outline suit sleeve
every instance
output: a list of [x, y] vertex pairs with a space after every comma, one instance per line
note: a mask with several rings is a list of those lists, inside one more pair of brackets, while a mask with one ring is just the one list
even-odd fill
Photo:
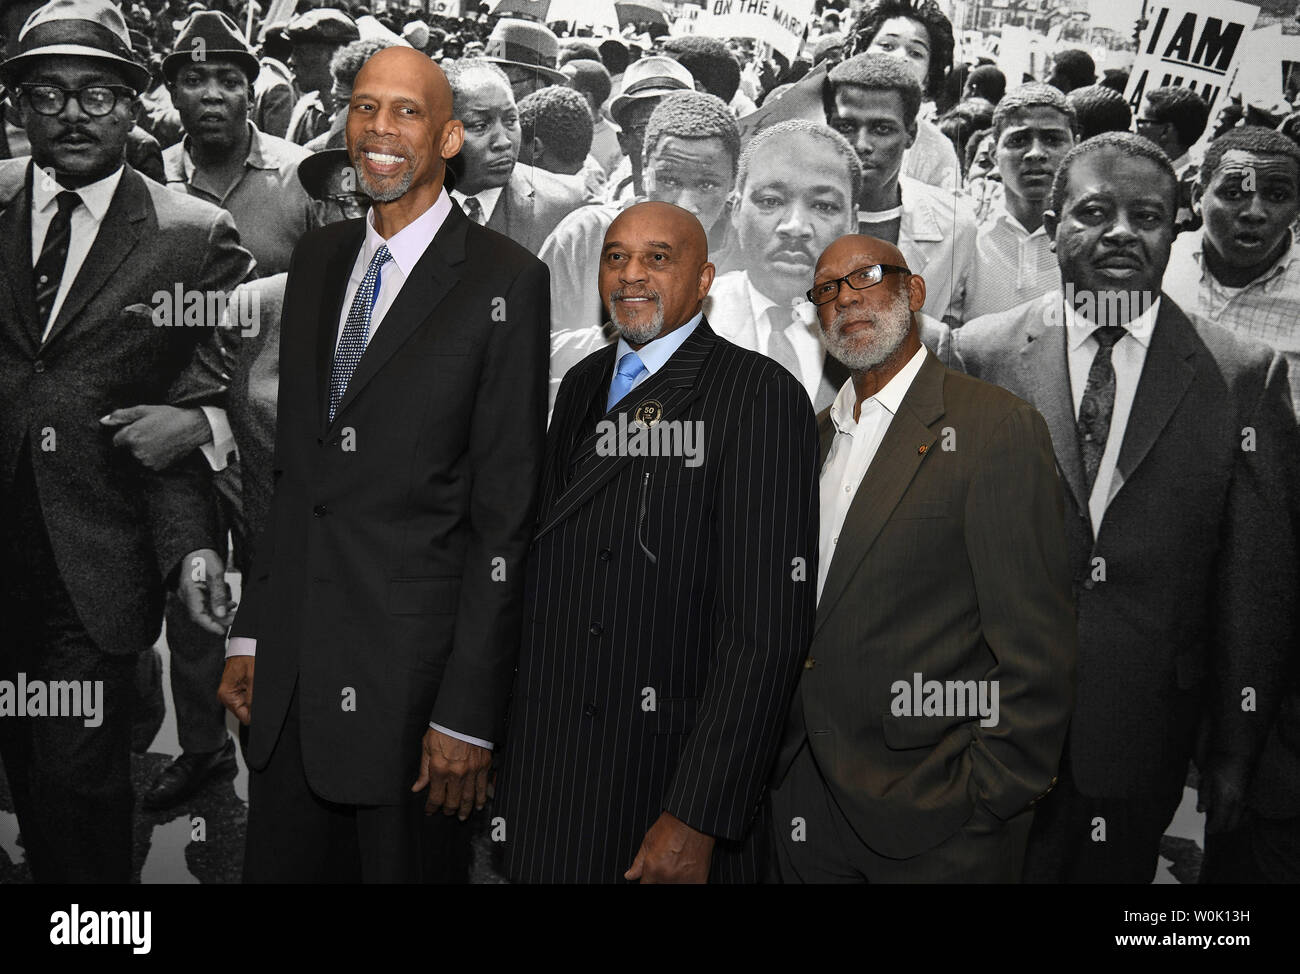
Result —
[[1073, 704], [1077, 635], [1064, 524], [1064, 492], [1056, 471], [1052, 442], [1045, 421], [1033, 408], [1021, 402], [1006, 416], [985, 446], [968, 489], [965, 507], [965, 542], [974, 580], [983, 636], [996, 661], [989, 677], [998, 687], [999, 719], [991, 728], [971, 723], [974, 735], [968, 754], [979, 801], [1003, 820], [1015, 815], [1052, 786]]
[[506, 321], [487, 324], [492, 329], [471, 423], [469, 448], [471, 473], [470, 530], [451, 652], [429, 721], [482, 740], [498, 740], [519, 650], [525, 559], [530, 546], [545, 445], [550, 320], [549, 275], [545, 264], [535, 261], [516, 278], [506, 295]]
[[[218, 535], [214, 498], [207, 464], [196, 450], [164, 471], [146, 473], [145, 496], [160, 573], [170, 586], [176, 581], [179, 561], [190, 552], [203, 548], [214, 548], [224, 557], [225, 547]], [[240, 245], [237, 231], [229, 214], [222, 210], [209, 227], [203, 265], [191, 286], [200, 291], [229, 293], [248, 276], [255, 262], [251, 254]], [[210, 326], [209, 331], [220, 330]]]
[[[1297, 629], [1297, 527], [1293, 519], [1300, 443], [1290, 403], [1286, 359], [1274, 353], [1261, 391], [1236, 433], [1243, 438], [1229, 487], [1217, 569], [1215, 636], [1211, 652], [1214, 679], [1210, 749], [1217, 754], [1250, 762], [1257, 757], [1278, 707], [1288, 657], [1295, 652]], [[1247, 688], [1254, 690], [1254, 707], [1245, 704]], [[1247, 449], [1248, 430], [1254, 431], [1253, 449]]]
[[727, 840], [742, 840], [757, 811], [801, 665], [811, 644], [816, 604], [818, 505], [818, 443], [814, 415], [805, 390], [786, 372], [763, 381], [752, 401], [744, 405], [732, 446], [725, 454], [716, 496], [714, 540], [718, 553], [712, 620], [713, 655], [693, 728], [661, 807], [697, 830]]

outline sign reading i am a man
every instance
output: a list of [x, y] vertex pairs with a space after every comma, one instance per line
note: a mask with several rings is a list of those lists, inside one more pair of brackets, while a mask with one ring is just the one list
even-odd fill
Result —
[[1259, 13], [1258, 7], [1235, 0], [1155, 0], [1148, 12], [1148, 20], [1139, 43], [1126, 94], [1135, 116], [1139, 113], [1146, 89], [1167, 86], [1188, 87], [1200, 94], [1210, 106], [1212, 118], [1220, 106], [1219, 101], [1247, 52], [1245, 41]]

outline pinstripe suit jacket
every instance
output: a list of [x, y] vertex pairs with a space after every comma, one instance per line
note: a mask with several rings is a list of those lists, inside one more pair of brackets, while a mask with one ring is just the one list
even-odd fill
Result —
[[811, 637], [815, 598], [817, 534], [817, 439], [809, 398], [796, 380], [774, 361], [718, 338], [704, 319], [671, 359], [624, 400], [628, 412], [651, 398], [663, 404], [662, 423], [678, 420], [703, 423], [703, 463], [689, 468], [681, 457], [604, 456], [596, 443], [617, 347], [602, 348], [571, 369], [561, 386], [548, 439], [538, 530], [526, 569], [524, 638], [497, 793], [499, 813], [507, 820], [506, 866], [512, 880], [535, 882], [618, 882], [632, 862], [644, 834], [664, 810], [719, 839], [713, 862], [713, 880], [756, 881], [759, 867], [756, 815], [798, 669]]

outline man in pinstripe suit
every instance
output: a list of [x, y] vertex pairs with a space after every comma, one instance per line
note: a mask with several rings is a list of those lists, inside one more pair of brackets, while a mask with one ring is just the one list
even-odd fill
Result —
[[[780, 364], [716, 337], [700, 310], [714, 276], [703, 228], [692, 214], [668, 203], [647, 202], [625, 209], [607, 230], [600, 266], [600, 293], [622, 338], [574, 366], [560, 387], [548, 440], [538, 527], [526, 570], [524, 637], [497, 793], [508, 876], [522, 882], [753, 882], [760, 876], [765, 825], [757, 820], [781, 725], [813, 628], [817, 546], [817, 447], [812, 410], [802, 387]], [[655, 443], [689, 445], [675, 456], [636, 447], [637, 434]]]

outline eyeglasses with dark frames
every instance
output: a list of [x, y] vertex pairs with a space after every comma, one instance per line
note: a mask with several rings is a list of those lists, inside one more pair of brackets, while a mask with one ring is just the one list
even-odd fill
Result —
[[68, 89], [48, 84], [24, 84], [17, 87], [18, 92], [25, 97], [33, 111], [43, 116], [57, 116], [63, 111], [70, 96], [75, 97], [82, 111], [93, 117], [103, 117], [111, 113], [121, 98], [135, 97], [135, 90], [125, 85], [94, 85], [76, 89]]
[[819, 307], [838, 298], [842, 284], [847, 283], [853, 290], [864, 290], [877, 284], [882, 280], [885, 273], [894, 272], [908, 275], [912, 273], [907, 267], [889, 264], [875, 264], [856, 269], [844, 277], [819, 283], [806, 292], [807, 299]]

